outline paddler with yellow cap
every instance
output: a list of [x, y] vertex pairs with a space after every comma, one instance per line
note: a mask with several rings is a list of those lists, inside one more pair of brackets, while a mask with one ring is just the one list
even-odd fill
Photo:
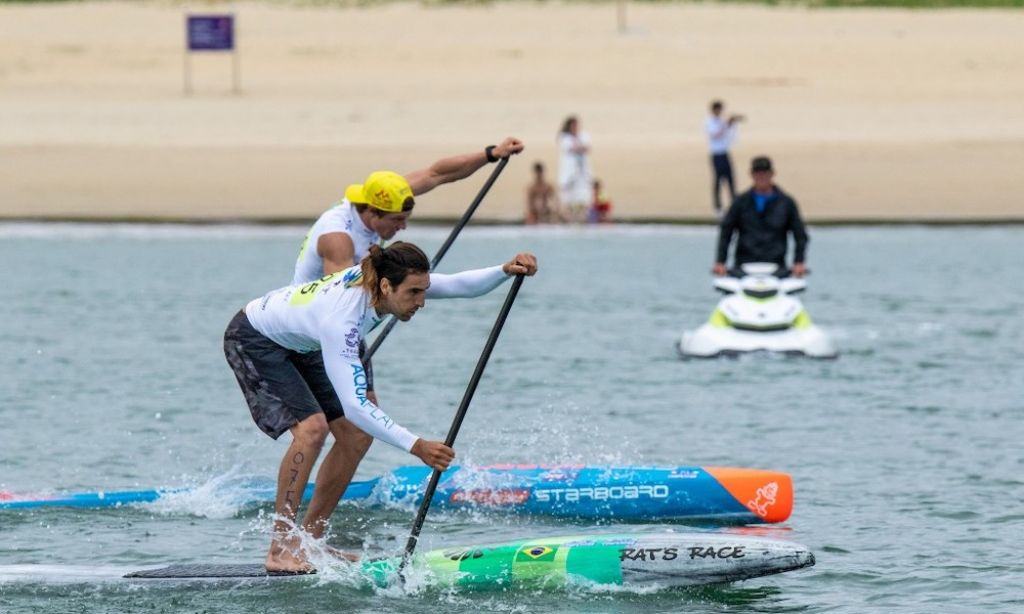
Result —
[[519, 139], [510, 136], [497, 145], [489, 146], [477, 152], [445, 158], [437, 161], [429, 167], [402, 175], [389, 171], [372, 172], [363, 183], [348, 186], [340, 203], [323, 213], [312, 226], [303, 243], [295, 268], [292, 284], [307, 283], [358, 264], [368, 254], [368, 246], [392, 239], [398, 231], [404, 229], [414, 207], [414, 199], [441, 185], [466, 178], [485, 165], [521, 152], [525, 146]]

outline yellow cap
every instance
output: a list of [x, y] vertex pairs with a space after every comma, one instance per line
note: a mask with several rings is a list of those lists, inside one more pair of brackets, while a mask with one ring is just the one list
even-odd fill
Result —
[[399, 174], [388, 171], [378, 171], [370, 174], [364, 183], [350, 185], [345, 191], [345, 196], [350, 202], [358, 204], [365, 204], [380, 210], [393, 213], [403, 212], [403, 206], [406, 200], [413, 197], [413, 193], [407, 181]]

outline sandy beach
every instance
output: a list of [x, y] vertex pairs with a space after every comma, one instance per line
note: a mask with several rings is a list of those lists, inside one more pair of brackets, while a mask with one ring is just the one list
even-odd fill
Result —
[[[530, 163], [541, 159], [555, 175], [557, 130], [566, 114], [576, 113], [593, 140], [592, 162], [622, 220], [711, 220], [709, 163], [702, 125], [710, 99], [723, 98], [731, 110], [748, 115], [733, 153], [743, 189], [750, 156], [767, 153], [776, 161], [778, 183], [796, 197], [808, 221], [1024, 221], [1024, 205], [1017, 191], [1024, 145], [1024, 12], [996, 10], [835, 10], [703, 5], [629, 5], [626, 32], [619, 32], [614, 4], [502, 3], [486, 6], [433, 7], [399, 4], [361, 8], [302, 7], [279, 4], [236, 4], [242, 94], [232, 95], [229, 54], [192, 54], [194, 95], [183, 95], [184, 7], [175, 3], [89, 3], [0, 5], [0, 218], [34, 218], [250, 220], [311, 219], [372, 170], [412, 171], [444, 156], [474, 150], [513, 134], [524, 139], [528, 149], [509, 166], [478, 214], [482, 220], [520, 220]], [[449, 218], [460, 214], [486, 177], [484, 170], [470, 180], [437, 189], [419, 199], [418, 218]]]

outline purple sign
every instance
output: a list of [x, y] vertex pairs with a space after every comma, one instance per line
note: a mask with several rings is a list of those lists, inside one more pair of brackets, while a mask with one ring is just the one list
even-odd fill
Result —
[[233, 15], [227, 14], [223, 15], [187, 15], [187, 43], [189, 51], [228, 51], [234, 49]]

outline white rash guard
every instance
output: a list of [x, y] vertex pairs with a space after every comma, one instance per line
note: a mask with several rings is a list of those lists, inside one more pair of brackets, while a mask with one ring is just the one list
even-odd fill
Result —
[[355, 208], [344, 198], [339, 204], [323, 213], [316, 221], [308, 232], [300, 250], [291, 284], [302, 284], [312, 282], [324, 276], [323, 259], [318, 252], [318, 240], [324, 234], [339, 232], [346, 234], [351, 238], [354, 249], [354, 264], [358, 265], [367, 254], [370, 245], [380, 243], [380, 236], [365, 225]]
[[[360, 266], [354, 266], [313, 282], [280, 288], [248, 303], [245, 309], [246, 315], [255, 329], [282, 347], [302, 353], [322, 350], [326, 372], [341, 402], [347, 419], [370, 436], [409, 452], [418, 437], [399, 425], [366, 397], [366, 374], [359, 357], [359, 343], [383, 319], [370, 304], [370, 296], [361, 285], [363, 279]], [[470, 298], [488, 293], [510, 277], [498, 266], [449, 275], [431, 273], [426, 298]]]

